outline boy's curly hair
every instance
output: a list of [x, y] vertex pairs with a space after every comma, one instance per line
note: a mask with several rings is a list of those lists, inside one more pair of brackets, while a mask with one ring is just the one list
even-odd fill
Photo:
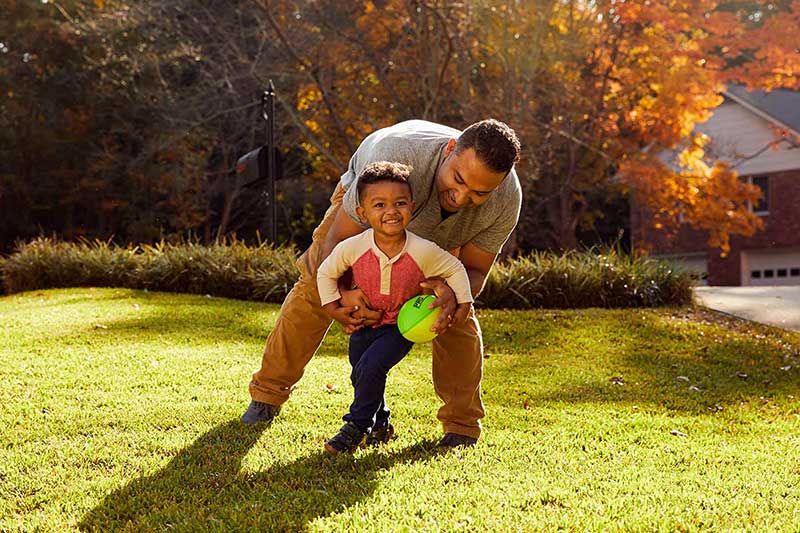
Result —
[[412, 170], [410, 166], [399, 163], [384, 161], [368, 164], [358, 177], [357, 186], [357, 190], [359, 202], [362, 200], [365, 189], [369, 185], [381, 182], [393, 182], [405, 184], [408, 188], [411, 195], [412, 191], [411, 187], [408, 182], [408, 178]]

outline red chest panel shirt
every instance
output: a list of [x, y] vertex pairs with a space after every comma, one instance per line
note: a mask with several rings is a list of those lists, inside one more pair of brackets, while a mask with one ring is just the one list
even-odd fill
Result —
[[421, 293], [420, 283], [430, 277], [443, 277], [454, 291], [458, 304], [473, 301], [466, 271], [459, 260], [433, 243], [406, 231], [406, 242], [402, 251], [393, 258], [389, 258], [375, 245], [373, 231], [369, 229], [338, 244], [318, 270], [317, 281], [322, 305], [341, 299], [337, 281], [348, 268], [352, 268], [354, 280], [364, 293], [373, 308], [384, 311], [383, 319], [373, 327], [396, 323], [399, 310], [404, 302]]

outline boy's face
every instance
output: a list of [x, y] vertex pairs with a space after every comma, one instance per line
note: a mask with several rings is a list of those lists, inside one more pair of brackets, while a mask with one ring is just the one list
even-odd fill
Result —
[[368, 222], [375, 232], [388, 236], [393, 236], [401, 234], [410, 221], [411, 216], [414, 206], [411, 196], [410, 189], [407, 184], [387, 181], [370, 184], [364, 189], [360, 204], [357, 208], [357, 212], [360, 217]]

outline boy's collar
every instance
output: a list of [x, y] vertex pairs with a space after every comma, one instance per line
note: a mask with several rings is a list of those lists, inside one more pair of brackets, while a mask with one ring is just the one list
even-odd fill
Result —
[[402, 249], [394, 257], [390, 258], [379, 248], [375, 240], [374, 230], [370, 228], [366, 231], [369, 232], [370, 247], [382, 262], [393, 263], [397, 261], [402, 255], [406, 253], [411, 239], [411, 233], [406, 229], [404, 229], [405, 237], [405, 241]]

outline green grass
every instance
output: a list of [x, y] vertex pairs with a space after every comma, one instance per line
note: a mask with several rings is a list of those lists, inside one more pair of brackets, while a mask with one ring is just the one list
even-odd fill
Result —
[[[387, 395], [399, 434], [390, 445], [332, 459], [321, 452], [323, 441], [336, 431], [351, 399], [344, 337], [336, 327], [310, 365], [293, 396], [271, 428], [244, 427], [237, 421], [249, 401], [246, 387], [278, 310], [277, 305], [116, 289], [75, 289], [32, 292], [0, 298], [0, 530], [292, 530], [333, 531], [740, 530], [799, 531], [800, 523], [800, 335], [737, 321], [696, 309], [541, 311], [481, 311], [486, 347], [484, 398], [488, 410], [484, 437], [474, 449], [441, 454], [434, 449], [441, 430], [434, 416], [439, 405], [430, 382], [430, 357], [425, 346], [418, 347], [391, 373]], [[339, 388], [333, 393], [325, 392], [327, 382]]]

